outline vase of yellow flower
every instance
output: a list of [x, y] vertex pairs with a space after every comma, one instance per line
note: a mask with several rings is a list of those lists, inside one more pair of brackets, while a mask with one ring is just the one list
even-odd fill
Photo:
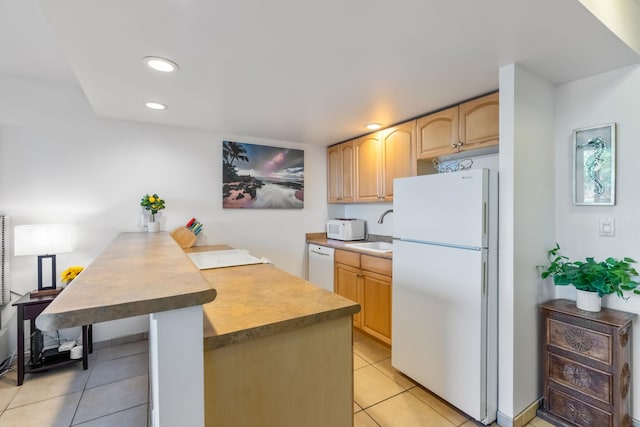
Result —
[[81, 272], [85, 269], [81, 266], [71, 266], [62, 272], [61, 276], [61, 280], [64, 287], [68, 286], [77, 276]]
[[155, 232], [159, 231], [160, 227], [160, 223], [156, 221], [156, 214], [161, 210], [165, 208], [165, 201], [159, 197], [155, 192], [153, 195], [146, 194], [141, 200], [140, 204], [142, 207], [150, 212], [150, 217], [147, 226], [149, 232]]

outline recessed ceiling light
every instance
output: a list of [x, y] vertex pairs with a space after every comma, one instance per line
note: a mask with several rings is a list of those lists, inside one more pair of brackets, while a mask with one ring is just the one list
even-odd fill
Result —
[[369, 123], [365, 125], [366, 128], [370, 130], [377, 130], [381, 128], [383, 126], [379, 123]]
[[143, 58], [145, 63], [151, 68], [158, 71], [165, 72], [169, 73], [175, 71], [179, 68], [177, 64], [167, 59], [159, 57], [148, 56]]
[[156, 102], [146, 102], [145, 105], [147, 107], [154, 110], [163, 110], [167, 108], [167, 106], [163, 104]]

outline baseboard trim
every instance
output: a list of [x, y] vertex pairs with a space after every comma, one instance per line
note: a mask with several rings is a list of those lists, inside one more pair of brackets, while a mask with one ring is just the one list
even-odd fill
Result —
[[104, 348], [140, 341], [148, 339], [148, 332], [134, 334], [102, 341], [94, 342], [93, 345], [94, 350], [98, 350]]
[[517, 416], [514, 420], [514, 427], [524, 427], [532, 420], [536, 417], [536, 413], [541, 403], [540, 399], [532, 404]]
[[504, 427], [524, 427], [532, 420], [536, 417], [537, 410], [540, 406], [541, 400], [537, 400], [515, 417], [513, 419], [505, 414], [498, 411], [497, 416], [497, 422], [499, 426]]
[[501, 427], [513, 427], [513, 419], [504, 414], [499, 411], [497, 413], [497, 424]]

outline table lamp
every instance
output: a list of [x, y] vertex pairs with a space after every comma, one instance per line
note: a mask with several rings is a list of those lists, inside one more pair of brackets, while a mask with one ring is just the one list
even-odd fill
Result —
[[[15, 256], [32, 255], [38, 255], [38, 291], [45, 290], [52, 290], [56, 288], [56, 254], [62, 253], [71, 252], [73, 248], [74, 238], [74, 227], [70, 224], [39, 224], [37, 225], [24, 225], [16, 226], [14, 230], [14, 250]], [[46, 271], [51, 273], [51, 280], [46, 282], [42, 279]]]

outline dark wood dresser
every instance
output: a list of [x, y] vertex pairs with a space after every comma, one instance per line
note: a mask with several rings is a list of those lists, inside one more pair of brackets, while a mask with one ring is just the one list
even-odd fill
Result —
[[543, 326], [543, 382], [544, 398], [543, 407], [537, 412], [540, 417], [559, 426], [622, 427], [631, 427], [631, 381], [632, 321], [636, 315], [621, 311], [603, 308], [601, 312], [593, 313], [577, 309], [574, 301], [558, 299], [540, 305]]

